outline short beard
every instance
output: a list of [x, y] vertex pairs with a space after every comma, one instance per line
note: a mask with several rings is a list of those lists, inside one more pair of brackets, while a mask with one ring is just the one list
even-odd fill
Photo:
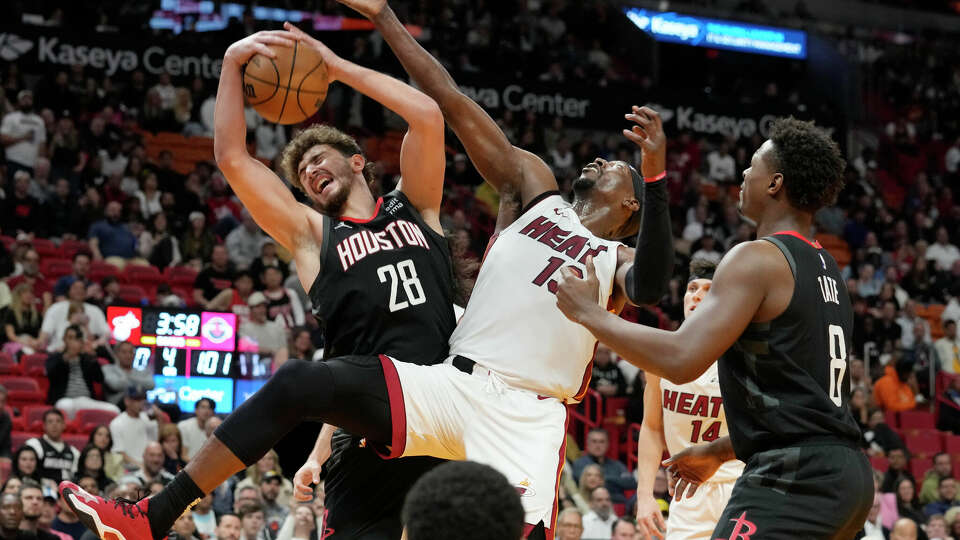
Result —
[[350, 190], [346, 188], [342, 188], [336, 193], [325, 203], [317, 203], [317, 207], [321, 213], [331, 217], [338, 218], [341, 214], [348, 198]]

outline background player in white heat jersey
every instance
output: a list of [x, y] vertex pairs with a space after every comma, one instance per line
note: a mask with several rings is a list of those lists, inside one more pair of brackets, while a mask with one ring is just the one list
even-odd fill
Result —
[[[644, 391], [644, 415], [638, 443], [637, 524], [650, 537], [671, 540], [710, 538], [731, 494], [735, 481], [742, 473], [744, 464], [737, 460], [725, 462], [710, 479], [686, 498], [681, 490], [670, 506], [670, 519], [665, 525], [659, 505], [653, 496], [654, 479], [659, 468], [664, 448], [672, 455], [694, 445], [713, 441], [728, 434], [718, 378], [716, 362], [697, 379], [680, 386], [650, 373], [646, 374], [647, 385]], [[716, 264], [704, 258], [694, 258], [690, 264], [690, 274], [683, 302], [685, 318], [691, 314], [709, 292]]]

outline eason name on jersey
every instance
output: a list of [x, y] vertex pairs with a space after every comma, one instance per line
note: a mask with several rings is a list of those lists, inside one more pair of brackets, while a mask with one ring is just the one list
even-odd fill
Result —
[[382, 250], [395, 250], [410, 246], [417, 246], [429, 250], [430, 248], [423, 233], [417, 224], [404, 220], [397, 220], [392, 222], [382, 231], [375, 232], [367, 230], [361, 230], [342, 240], [338, 244], [336, 249], [344, 272], [367, 256]]

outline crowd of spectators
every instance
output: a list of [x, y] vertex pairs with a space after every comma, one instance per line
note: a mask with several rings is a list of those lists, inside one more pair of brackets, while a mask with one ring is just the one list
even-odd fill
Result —
[[[0, 171], [0, 232], [14, 241], [0, 245], [0, 346], [13, 357], [46, 351], [51, 411], [43, 419], [43, 435], [17, 448], [0, 448], [12, 461], [11, 482], [19, 482], [25, 523], [33, 511], [32, 481], [49, 497], [52, 481], [72, 477], [112, 496], [157, 488], [188, 461], [218, 421], [214, 403], [198, 402], [196, 416], [175, 425], [144, 398], [154, 381], [133, 367], [134, 348], [127, 342], [110, 346], [104, 308], [120, 298], [117, 278], [90, 279], [91, 264], [192, 267], [198, 274], [191, 290], [174, 290], [164, 284], [142, 301], [236, 312], [240, 321], [240, 347], [273, 360], [267, 371], [290, 358], [322, 359], [323, 340], [289, 256], [253, 223], [211, 160], [178, 172], [171, 152], [149, 153], [143, 132], [165, 131], [205, 137], [212, 132], [213, 88], [202, 78], [150, 77], [141, 71], [107, 76], [80, 64], [42, 73], [23, 73], [15, 62], [0, 67], [3, 161]], [[905, 442], [886, 422], [885, 413], [925, 407], [942, 397], [940, 427], [960, 434], [960, 383], [952, 383], [939, 397], [928, 373], [960, 375], [960, 201], [960, 70], [955, 41], [916, 39], [908, 44], [848, 39], [835, 43], [864, 78], [865, 122], [849, 128], [847, 184], [836, 206], [823, 210], [809, 234], [833, 237], [855, 309], [851, 407], [863, 430], [865, 452], [890, 460], [878, 480], [881, 493], [864, 533], [920, 525], [919, 535], [960, 538], [951, 456], [938, 455], [923, 479], [911, 476]], [[454, 2], [434, 12], [403, 4], [404, 17], [424, 27], [423, 43], [459, 74], [509, 65], [518, 78], [558, 82], [634, 80], [615, 46], [603, 40], [615, 12], [608, 3], [527, 2], [518, 11], [512, 3]], [[738, 217], [735, 186], [761, 136], [737, 139], [683, 132], [669, 133], [668, 174], [678, 271], [658, 307], [631, 310], [624, 316], [645, 324], [674, 329], [681, 322], [684, 269], [693, 254], [719, 260], [733, 245], [753, 238], [753, 229]], [[219, 488], [174, 527], [184, 536], [277, 539], [285, 533], [301, 539], [316, 533], [317, 506], [291, 506], [276, 454]], [[583, 454], [571, 453], [564, 480], [560, 529], [582, 528], [582, 538], [609, 538], [630, 514], [635, 478], [624, 464], [607, 456], [611, 435], [600, 429], [588, 433]], [[637, 150], [615, 135], [568, 127], [560, 118], [505, 112], [495, 118], [514, 143], [537, 152], [554, 170], [566, 194], [580, 166], [598, 156], [637, 163]], [[450, 155], [442, 222], [453, 238], [456, 257], [477, 259], [492, 231], [497, 200], [461, 152]], [[627, 398], [627, 422], [642, 418], [643, 375], [600, 345], [590, 386], [604, 398]], [[392, 117], [346, 90], [333, 88], [322, 117], [366, 138], [394, 126]], [[269, 164], [293, 132], [265, 123], [250, 109], [246, 113], [250, 147]], [[93, 431], [85, 449], [71, 448], [61, 437], [77, 410], [93, 408], [117, 414], [112, 422]], [[69, 273], [55, 280], [42, 274], [41, 240], [77, 245]], [[383, 63], [382, 42], [363, 34], [352, 42], [351, 58], [371, 67]], [[79, 538], [76, 516], [50, 508], [46, 527]], [[784, 96], [773, 82], [745, 91], [789, 105], [804, 101], [795, 90]], [[658, 478], [656, 495], [668, 512], [666, 478]], [[384, 192], [397, 180], [381, 170], [376, 186]]]

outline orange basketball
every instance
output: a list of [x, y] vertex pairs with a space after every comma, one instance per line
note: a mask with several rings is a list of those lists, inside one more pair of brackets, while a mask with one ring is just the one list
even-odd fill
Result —
[[314, 115], [324, 101], [328, 88], [328, 76], [326, 66], [321, 56], [314, 50], [296, 41], [291, 47], [270, 47], [277, 53], [277, 58], [273, 59], [257, 54], [245, 66], [243, 74], [244, 94], [249, 105], [268, 121], [280, 124], [294, 124], [302, 122]]

